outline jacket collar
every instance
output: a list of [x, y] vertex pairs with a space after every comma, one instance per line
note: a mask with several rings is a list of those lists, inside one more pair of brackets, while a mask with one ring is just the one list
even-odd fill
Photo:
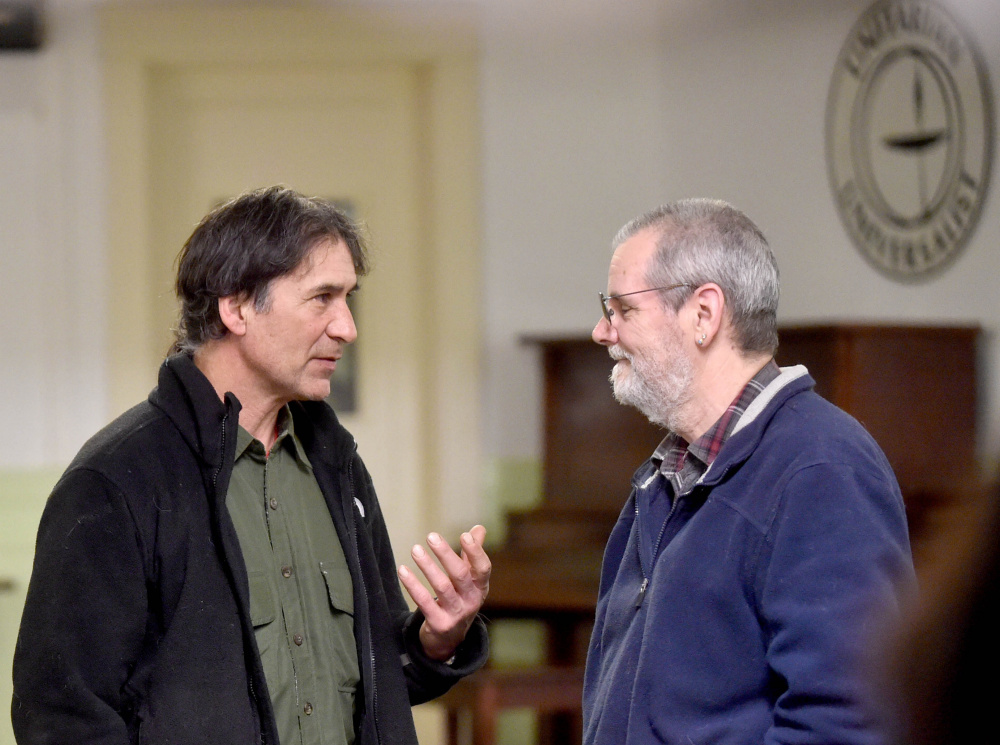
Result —
[[[220, 400], [212, 384], [197, 367], [189, 354], [179, 354], [167, 358], [161, 365], [157, 387], [150, 394], [149, 401], [171, 420], [194, 453], [205, 463], [211, 466], [220, 466], [225, 454], [224, 430], [231, 432], [234, 439], [241, 405], [233, 393], [227, 393], [224, 402]], [[311, 463], [321, 460], [338, 469], [343, 468], [356, 449], [354, 438], [338, 421], [332, 409], [323, 401], [302, 401], [289, 404], [294, 409], [301, 409], [304, 415], [297, 420], [305, 424], [296, 428], [296, 432]]]
[[[338, 470], [344, 470], [357, 449], [357, 443], [348, 430], [341, 425], [332, 408], [324, 401], [297, 401], [289, 403], [297, 422], [295, 431], [310, 461], [315, 466], [321, 461]], [[295, 416], [299, 411], [305, 416]], [[308, 426], [299, 426], [303, 422]]]
[[[775, 412], [789, 399], [797, 394], [811, 390], [815, 384], [804, 365], [781, 368], [781, 374], [760, 393], [746, 410], [716, 459], [702, 476], [697, 483], [711, 486], [717, 484], [729, 469], [740, 464], [750, 456], [756, 448]], [[658, 473], [657, 465], [650, 458], [635, 471], [632, 478], [632, 488], [642, 488]]]
[[779, 375], [766, 386], [748, 407], [739, 421], [734, 428], [732, 435], [750, 425], [767, 409], [772, 400], [779, 396], [784, 390], [787, 394], [787, 389], [802, 378], [806, 378], [810, 381], [806, 388], [796, 387], [795, 391], [811, 389], [815, 383], [809, 376], [806, 368], [802, 364], [797, 366], [781, 368]]
[[699, 482], [708, 485], [716, 485], [729, 469], [737, 466], [750, 457], [757, 447], [775, 413], [791, 398], [801, 393], [812, 390], [816, 383], [803, 365], [781, 368], [781, 374], [763, 390], [747, 409], [716, 461], [711, 465]]
[[161, 410], [174, 424], [190, 448], [204, 462], [210, 465], [218, 465], [223, 459], [223, 429], [229, 416], [235, 425], [241, 407], [235, 396], [227, 393], [225, 402], [221, 401], [211, 383], [196, 366], [191, 355], [180, 354], [166, 358], [159, 369], [158, 385], [149, 395], [150, 403]]

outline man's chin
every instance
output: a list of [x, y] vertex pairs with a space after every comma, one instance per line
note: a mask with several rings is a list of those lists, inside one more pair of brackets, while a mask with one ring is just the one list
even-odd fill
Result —
[[615, 399], [619, 404], [636, 409], [652, 423], [657, 426], [669, 428], [666, 423], [663, 414], [658, 408], [653, 400], [644, 391], [636, 389], [635, 385], [629, 385], [630, 379], [613, 379], [613, 394]]
[[626, 359], [616, 360], [610, 374], [609, 379], [617, 394], [618, 389], [627, 384], [631, 373], [631, 369]]
[[636, 399], [631, 388], [628, 384], [628, 380], [620, 376], [612, 375], [612, 389], [615, 400], [622, 405], [636, 407]]
[[322, 401], [328, 398], [331, 392], [331, 387], [329, 379], [315, 380], [307, 387], [299, 392], [298, 400]]

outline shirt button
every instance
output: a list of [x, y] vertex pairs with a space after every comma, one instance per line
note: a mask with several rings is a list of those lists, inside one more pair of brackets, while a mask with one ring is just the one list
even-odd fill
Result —
[[307, 702], [304, 706], [303, 709], [304, 712], [307, 716], [312, 714], [313, 712], [313, 708], [312, 704]]
[[293, 570], [291, 566], [286, 566], [281, 569], [281, 573], [283, 577], [288, 578], [292, 577]]
[[303, 644], [304, 640], [303, 636], [300, 634], [296, 634], [292, 637], [294, 642], [297, 646], [301, 646]]
[[277, 510], [278, 506], [278, 502], [275, 498], [271, 498], [269, 502], [270, 508], [273, 510]]

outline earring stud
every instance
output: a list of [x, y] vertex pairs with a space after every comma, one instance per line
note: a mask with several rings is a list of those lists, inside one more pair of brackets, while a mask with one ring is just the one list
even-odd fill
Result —
[[703, 333], [700, 338], [696, 340], [697, 345], [702, 347], [708, 335]]

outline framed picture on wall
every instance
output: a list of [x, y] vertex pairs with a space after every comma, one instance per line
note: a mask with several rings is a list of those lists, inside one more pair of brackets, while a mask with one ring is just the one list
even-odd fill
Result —
[[[326, 401], [338, 414], [355, 413], [357, 408], [357, 396], [356, 391], [358, 362], [357, 357], [357, 341], [343, 347], [342, 355], [331, 378], [330, 393]], [[356, 326], [360, 326], [356, 300], [352, 297], [348, 301]]]
[[[357, 395], [356, 391], [358, 362], [357, 349], [358, 341], [343, 346], [341, 359], [337, 363], [336, 369], [331, 378], [331, 389], [326, 401], [338, 414], [355, 413], [357, 409]], [[354, 221], [356, 217], [356, 211], [352, 202], [348, 199], [336, 198], [327, 198]], [[356, 327], [360, 329], [357, 298], [352, 296], [348, 302]]]

